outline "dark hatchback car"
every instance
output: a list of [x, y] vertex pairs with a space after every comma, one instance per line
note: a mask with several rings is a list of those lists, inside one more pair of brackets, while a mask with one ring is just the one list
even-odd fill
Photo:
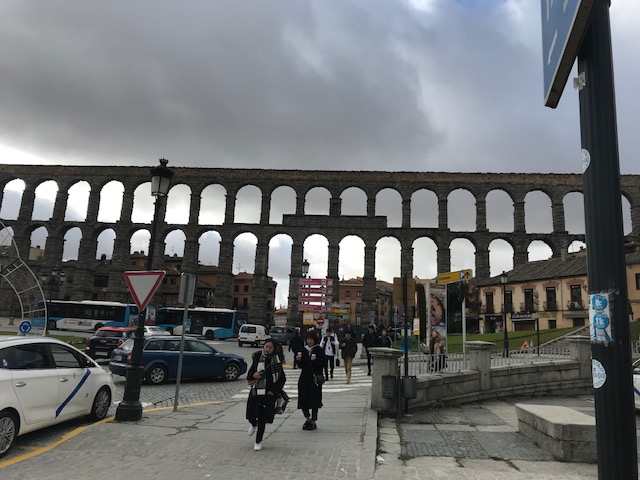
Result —
[[[243, 357], [238, 355], [220, 352], [206, 343], [192, 338], [185, 338], [184, 353], [181, 378], [211, 379], [220, 377], [228, 381], [235, 380], [247, 371], [247, 364]], [[156, 385], [164, 383], [170, 378], [176, 378], [180, 348], [181, 336], [152, 336], [144, 338], [143, 355], [143, 376], [147, 383]], [[126, 376], [126, 369], [131, 360], [134, 339], [129, 339], [118, 348], [113, 351], [109, 367], [114, 374]]]
[[271, 338], [277, 341], [283, 345], [288, 345], [291, 339], [294, 335], [295, 327], [288, 325], [279, 325], [277, 326], [272, 326], [269, 331]]
[[102, 327], [96, 331], [94, 335], [86, 340], [85, 353], [93, 359], [109, 359], [113, 350], [122, 344], [129, 338], [133, 336], [133, 332], [135, 332], [135, 328], [127, 327]]

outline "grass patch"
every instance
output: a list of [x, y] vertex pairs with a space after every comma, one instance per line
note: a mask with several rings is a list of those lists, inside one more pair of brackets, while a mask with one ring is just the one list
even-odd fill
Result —
[[[537, 336], [535, 330], [527, 330], [525, 331], [508, 332], [508, 336], [510, 349], [518, 349], [526, 340], [531, 346], [531, 342], [537, 343]], [[480, 341], [491, 342], [495, 344], [494, 350], [502, 351], [504, 333], [486, 333], [484, 334], [467, 334], [466, 341]], [[563, 329], [540, 330], [540, 344], [544, 344], [559, 337], [566, 335], [578, 330], [578, 328], [567, 328]], [[449, 353], [458, 353], [463, 351], [462, 344], [463, 339], [462, 334], [448, 334], [447, 340]], [[412, 351], [419, 351], [419, 343], [414, 337], [412, 344]], [[398, 341], [393, 344], [397, 347], [400, 345], [400, 337], [398, 337]], [[640, 322], [638, 322], [638, 330], [640, 333]]]

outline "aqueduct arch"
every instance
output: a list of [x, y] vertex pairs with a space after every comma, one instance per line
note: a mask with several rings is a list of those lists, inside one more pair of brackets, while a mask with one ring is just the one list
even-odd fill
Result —
[[[517, 266], [527, 261], [527, 248], [533, 240], [543, 240], [557, 255], [573, 242], [585, 240], [584, 235], [566, 232], [563, 199], [569, 192], [582, 192], [582, 176], [570, 174], [520, 174], [315, 171], [199, 168], [173, 167], [175, 185], [186, 185], [190, 191], [188, 218], [179, 228], [185, 235], [183, 270], [195, 269], [198, 262], [199, 237], [210, 230], [221, 235], [215, 305], [232, 306], [232, 267], [234, 238], [247, 231], [257, 238], [254, 280], [254, 304], [251, 308], [258, 312], [266, 306], [266, 287], [270, 239], [282, 233], [294, 240], [292, 245], [289, 294], [289, 312], [296, 312], [298, 304], [298, 279], [301, 275], [304, 240], [318, 233], [328, 239], [328, 276], [338, 282], [339, 243], [347, 236], [356, 236], [364, 241], [364, 308], [373, 309], [376, 294], [375, 263], [377, 242], [384, 237], [397, 238], [401, 248], [400, 270], [402, 275], [413, 276], [413, 246], [416, 239], [429, 238], [437, 245], [437, 272], [450, 271], [450, 243], [457, 238], [467, 238], [476, 248], [475, 276], [489, 277], [489, 246], [496, 239], [507, 241], [513, 249], [513, 263]], [[12, 228], [23, 258], [28, 258], [30, 234], [36, 226], [45, 226], [49, 232], [43, 265], [56, 265], [61, 263], [65, 233], [75, 226], [81, 230], [76, 287], [73, 293], [74, 299], [88, 298], [93, 279], [92, 269], [98, 233], [111, 228], [116, 234], [111, 265], [108, 299], [122, 299], [127, 287], [119, 280], [126, 265], [133, 232], [148, 228], [148, 224], [131, 222], [135, 189], [150, 179], [149, 167], [43, 166], [3, 165], [0, 175], [0, 195], [4, 194], [6, 184], [18, 178], [26, 183], [16, 220], [5, 219], [4, 223]], [[551, 200], [552, 233], [527, 233], [525, 226], [525, 196], [533, 191], [543, 191]], [[470, 192], [475, 200], [475, 230], [462, 232], [449, 229], [448, 196], [458, 188]], [[505, 192], [513, 202], [513, 232], [495, 232], [487, 229], [486, 195], [497, 190]], [[236, 193], [246, 186], [256, 186], [261, 193], [259, 223], [235, 223]], [[124, 186], [123, 200], [118, 222], [99, 222], [100, 191], [114, 179]], [[223, 224], [200, 224], [201, 214], [208, 206], [201, 203], [202, 192], [211, 185], [219, 185], [226, 189]], [[637, 241], [640, 236], [640, 175], [624, 175], [621, 180], [622, 195], [629, 201], [631, 213], [631, 232], [628, 236]], [[419, 202], [413, 201], [415, 191], [433, 192], [437, 200], [437, 227], [411, 227], [412, 209], [421, 207]], [[36, 186], [53, 179], [59, 187], [50, 220], [32, 220]], [[82, 222], [65, 220], [69, 189], [81, 180], [90, 184], [86, 219]], [[376, 194], [386, 189], [396, 190], [401, 198], [401, 226], [389, 227], [385, 216], [376, 216]], [[272, 193], [282, 186], [295, 191], [295, 213], [282, 215], [282, 224], [270, 223]], [[305, 214], [305, 200], [308, 192], [317, 187], [325, 188], [330, 194], [328, 215]], [[355, 187], [366, 196], [366, 213], [361, 215], [342, 215], [342, 193]], [[158, 229], [156, 251], [162, 251], [160, 242], [178, 226], [161, 221]], [[160, 268], [164, 257], [159, 255], [154, 260], [154, 268]], [[160, 218], [164, 219], [166, 203]]]

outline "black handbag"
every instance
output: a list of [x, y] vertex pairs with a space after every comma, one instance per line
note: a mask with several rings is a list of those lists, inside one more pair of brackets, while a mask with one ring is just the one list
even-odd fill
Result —
[[340, 362], [339, 358], [336, 358], [336, 366], [340, 366]]
[[324, 376], [320, 374], [321, 375], [316, 374], [315, 376], [314, 374], [314, 382], [316, 386], [321, 386], [324, 384], [325, 380]]
[[278, 414], [283, 414], [285, 411], [288, 404], [290, 400], [290, 398], [286, 393], [285, 391], [282, 391], [280, 396], [276, 399], [275, 406], [275, 413]]

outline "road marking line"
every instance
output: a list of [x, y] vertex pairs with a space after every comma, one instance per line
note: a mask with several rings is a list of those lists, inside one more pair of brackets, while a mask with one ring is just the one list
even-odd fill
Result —
[[[96, 422], [90, 425], [78, 427], [74, 430], [63, 435], [57, 440], [43, 447], [38, 447], [26, 453], [17, 456], [17, 457], [3, 461], [0, 461], [0, 469], [11, 466], [22, 461], [29, 459], [52, 450], [61, 444], [73, 438], [87, 429], [93, 426], [113, 421], [116, 418], [112, 416]], [[212, 402], [202, 402], [182, 405], [178, 405], [178, 409], [189, 407], [220, 404], [225, 403], [222, 401], [214, 401]], [[163, 410], [173, 409], [173, 406], [169, 407], [161, 407], [149, 409], [144, 409], [143, 412], [151, 412]]]

